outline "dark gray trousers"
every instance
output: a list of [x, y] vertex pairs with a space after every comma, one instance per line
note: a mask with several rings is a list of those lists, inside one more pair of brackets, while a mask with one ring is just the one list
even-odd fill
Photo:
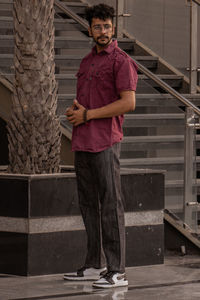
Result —
[[81, 212], [85, 226], [87, 235], [87, 253], [85, 262], [85, 266], [99, 268], [106, 265], [109, 271], [125, 272], [125, 237], [124, 214], [124, 207], [121, 195], [120, 166], [119, 162], [120, 148], [120, 143], [118, 143], [109, 148], [99, 153], [81, 152], [75, 152], [75, 168], [76, 172], [79, 198], [79, 203]]

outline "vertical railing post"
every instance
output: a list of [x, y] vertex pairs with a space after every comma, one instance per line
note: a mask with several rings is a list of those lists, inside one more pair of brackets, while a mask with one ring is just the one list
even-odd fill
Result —
[[195, 167], [194, 159], [195, 151], [194, 147], [195, 135], [195, 115], [193, 109], [190, 107], [186, 108], [185, 124], [184, 157], [184, 202], [183, 206], [184, 216], [184, 223], [188, 225], [189, 227], [194, 229], [195, 226], [196, 228], [196, 214], [195, 216], [196, 210], [197, 200], [195, 199], [194, 186], [194, 178], [195, 172], [194, 165]]
[[124, 22], [123, 18], [124, 10], [124, 0], [116, 0], [116, 37], [118, 38], [122, 38], [123, 36], [123, 30]]
[[197, 41], [198, 21], [198, 8], [197, 4], [190, 0], [190, 71], [190, 93], [192, 94], [196, 93], [197, 79], [197, 51], [198, 53]]

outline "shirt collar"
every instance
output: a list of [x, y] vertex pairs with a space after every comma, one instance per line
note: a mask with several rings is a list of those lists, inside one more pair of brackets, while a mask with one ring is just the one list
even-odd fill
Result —
[[[118, 45], [117, 40], [113, 40], [104, 50], [99, 53], [106, 53], [110, 54]], [[94, 46], [92, 50], [92, 53], [96, 55], [97, 54], [96, 50], [96, 46]]]

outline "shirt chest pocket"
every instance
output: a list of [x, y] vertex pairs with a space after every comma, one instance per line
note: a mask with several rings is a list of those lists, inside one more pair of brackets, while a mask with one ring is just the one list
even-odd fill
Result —
[[94, 72], [94, 76], [100, 83], [105, 85], [105, 86], [113, 84], [114, 78], [113, 73], [113, 69], [109, 67], [105, 67], [100, 69]]

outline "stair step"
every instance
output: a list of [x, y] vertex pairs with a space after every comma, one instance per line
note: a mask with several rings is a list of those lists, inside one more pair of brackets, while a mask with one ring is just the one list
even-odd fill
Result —
[[123, 38], [119, 38], [117, 39], [118, 43], [118, 46], [125, 51], [128, 51], [129, 52], [134, 50], [135, 40], [133, 39]]
[[[165, 178], [166, 176], [167, 180], [168, 178], [179, 179], [183, 176], [184, 168], [184, 157], [182, 156], [177, 156], [179, 157], [173, 156], [175, 157], [151, 157], [145, 158], [147, 157], [141, 158], [122, 158], [120, 159], [120, 163], [121, 167], [130, 168], [136, 168], [134, 167], [141, 168], [145, 168], [156, 169], [165, 170], [166, 172]], [[200, 156], [196, 156], [198, 157], [194, 157], [194, 164], [199, 164], [200, 162]]]
[[[75, 74], [56, 74], [56, 78], [59, 83], [59, 93], [75, 93], [76, 87], [76, 78]], [[181, 80], [182, 76], [170, 75], [159, 75], [160, 79], [162, 79], [168, 83], [168, 85], [170, 80], [170, 85], [174, 88], [178, 88], [180, 87], [182, 82]], [[4, 54], [0, 55], [0, 65], [7, 68], [9, 67], [8, 65], [10, 64], [10, 72], [12, 69], [12, 55], [2, 55]], [[4, 75], [8, 80], [12, 81], [13, 79], [13, 74], [4, 74]], [[153, 88], [158, 86], [155, 83], [154, 86], [152, 82], [149, 78], [145, 78], [145, 82], [149, 84], [150, 82], [153, 86], [151, 87]], [[140, 85], [144, 78], [144, 76], [143, 75], [139, 75], [138, 85]], [[10, 63], [8, 63], [9, 60]]]
[[[167, 189], [176, 188], [183, 188], [184, 184], [184, 181], [182, 180], [166, 180], [165, 184], [165, 188]], [[200, 179], [196, 179], [195, 181], [194, 179], [194, 186], [199, 187], [200, 185]]]
[[13, 0], [0, 0], [0, 10], [6, 10], [4, 9], [8, 10], [6, 9], [12, 9], [13, 4]]
[[8, 4], [8, 5], [13, 4], [13, 0], [0, 0], [0, 5], [3, 5], [1, 6]]
[[[73, 87], [73, 85], [75, 89], [76, 82], [76, 78], [74, 74], [57, 74], [56, 77], [59, 82], [60, 91], [65, 92], [70, 92], [70, 93], [74, 90]], [[181, 86], [182, 82], [182, 76], [172, 75], [159, 75], [159, 78], [163, 80], [169, 84], [174, 88], [178, 88]], [[138, 85], [145, 79], [145, 82], [152, 85], [153, 88], [159, 86], [155, 83], [151, 81], [153, 80], [147, 78], [146, 76], [144, 77], [143, 75], [139, 75]], [[69, 87], [69, 91], [68, 89]]]
[[67, 31], [67, 35], [69, 31], [70, 32], [74, 33], [76, 31], [81, 31], [81, 33], [83, 29], [81, 25], [77, 23], [72, 19], [68, 19], [56, 18], [56, 16], [55, 15], [54, 21], [55, 31], [55, 35], [57, 35], [57, 32], [62, 32]]
[[[172, 96], [173, 95], [167, 94], [140, 94], [136, 96], [138, 100], [137, 106], [138, 104], [139, 106], [140, 102], [144, 102], [144, 103], [146, 106], [149, 102], [160, 101], [160, 105], [163, 105], [169, 101], [174, 101], [177, 99]], [[200, 94], [182, 94], [185, 98], [191, 101], [200, 101]], [[75, 97], [75, 94], [59, 94], [59, 99], [71, 98]], [[176, 100], [178, 101], [177, 104], [180, 104], [180, 101]]]
[[[55, 58], [56, 64], [57, 66], [70, 67], [79, 68], [81, 61], [83, 58], [83, 56], [73, 55], [56, 55]], [[157, 58], [154, 59], [153, 57], [148, 57], [142, 58], [144, 57], [139, 57], [135, 56], [137, 57], [132, 57], [134, 58], [141, 62], [147, 68], [155, 68], [155, 66], [157, 63]]]
[[12, 29], [13, 27], [13, 17], [1, 16], [0, 17], [0, 29]]
[[[172, 80], [173, 82], [177, 80], [178, 81], [182, 80], [182, 76], [174, 75], [168, 75], [162, 74], [164, 75], [158, 75], [159, 78], [165, 81]], [[71, 80], [76, 80], [75, 74], [57, 74], [57, 79], [60, 80], [64, 80], [68, 79]], [[151, 81], [151, 79], [150, 79], [145, 76], [144, 78], [144, 75], [138, 75], [138, 78], [141, 80]]]
[[[82, 26], [75, 22], [74, 20], [70, 19], [64, 19], [58, 18], [55, 16], [54, 22], [56, 33], [55, 31], [55, 35], [57, 35], [57, 31], [69, 31], [73, 32], [76, 31], [80, 31], [82, 30]], [[13, 29], [13, 17], [11, 16], [0, 16], [0, 30], [5, 29]], [[12, 36], [12, 31], [10, 33]]]
[[[148, 136], [125, 136], [122, 142], [122, 148], [121, 148], [123, 152], [127, 152], [132, 151], [130, 152], [139, 151], [143, 151], [158, 150], [165, 149], [163, 150], [175, 149], [177, 151], [183, 151], [184, 147], [184, 136], [182, 135], [158, 135], [152, 136], [146, 135]], [[200, 136], [196, 134], [196, 144], [199, 148], [200, 142]]]
[[7, 9], [3, 10], [5, 9], [1, 10], [1, 5], [0, 7], [0, 16], [6, 16], [11, 17], [12, 15], [12, 10], [5, 10]]
[[[166, 143], [170, 142], [174, 143], [175, 142], [183, 142], [184, 138], [184, 136], [182, 135], [164, 135], [160, 136], [148, 136], [130, 137], [124, 137], [124, 139], [123, 141], [128, 144], [129, 143], [139, 143], [144, 142], [149, 143], [156, 142], [154, 143], [159, 142]], [[198, 135], [196, 135], [196, 141], [200, 141], [200, 136]]]
[[[83, 36], [84, 37], [64, 36], [56, 36], [55, 39], [55, 48], [65, 49], [76, 48], [80, 49], [84, 48], [88, 48], [88, 52], [90, 50], [92, 43], [91, 39], [88, 38]], [[6, 48], [8, 47], [13, 48], [14, 46], [14, 40], [13, 35], [0, 35], [0, 48]], [[6, 55], [5, 55], [1, 58], [4, 58], [4, 56], [6, 60]], [[10, 55], [7, 57], [10, 58]], [[1, 60], [0, 62], [1, 64]]]
[[[9, 65], [12, 66], [13, 59], [13, 55], [11, 54], [0, 54], [0, 65], [3, 66], [8, 66], [8, 61], [9, 63]], [[76, 78], [75, 74], [73, 74], [69, 73], [69, 74], [64, 73], [62, 74], [56, 74], [56, 76], [57, 80], [64, 81], [69, 80], [75, 83], [76, 79]], [[164, 80], [170, 79], [168, 75], [159, 75], [159, 79], [160, 77], [163, 81]], [[176, 80], [180, 80], [180, 76], [174, 76], [171, 75], [174, 81]], [[144, 80], [144, 79], [143, 75], [138, 75], [139, 80]], [[13, 76], [13, 74], [3, 74], [6, 76], [12, 78]], [[146, 81], [151, 80], [146, 77], [145, 79]]]
[[[148, 167], [154, 165], [158, 166], [163, 165], [167, 166], [168, 165], [175, 165], [175, 166], [184, 164], [184, 157], [179, 156], [177, 157], [154, 157], [142, 158], [132, 159], [134, 158], [128, 159], [120, 159], [121, 166], [125, 167], [136, 166], [144, 166]], [[194, 161], [199, 164], [200, 160], [200, 156], [196, 156], [198, 157], [194, 157]]]
[[0, 16], [7, 16], [11, 17], [12, 15], [13, 4], [13, 0], [0, 0]]
[[159, 61], [158, 57], [152, 56], [131, 56], [132, 59], [137, 61], [139, 62], [147, 68], [154, 69], [156, 69], [158, 65], [158, 61]]
[[132, 113], [134, 114], [126, 114], [125, 117], [124, 123], [124, 127], [148, 127], [148, 128], [157, 126], [162, 125], [168, 125], [172, 124], [172, 126], [183, 126], [184, 124], [184, 119], [185, 117], [183, 113], [177, 114], [178, 113], [164, 114], [148, 114], [150, 113], [144, 114], [136, 114]]
[[[136, 94], [136, 106], [144, 106], [159, 107], [180, 106], [181, 104], [181, 102], [169, 94]], [[196, 106], [200, 106], [200, 94], [182, 94], [184, 97], [194, 103]]]
[[[92, 39], [85, 36], [79, 36], [81, 37], [73, 36], [69, 36], [69, 33], [68, 36], [55, 36], [55, 48], [57, 49], [61, 48], [62, 49], [71, 49], [75, 48], [78, 49], [87, 48], [88, 53], [93, 45], [93, 41]], [[136, 56], [132, 58], [134, 58], [141, 62], [142, 64], [143, 62], [146, 67], [156, 68], [157, 62], [158, 62], [158, 58], [149, 56], [144, 57], [140, 56]], [[14, 39], [13, 35], [0, 35], [0, 48], [14, 47]], [[118, 43], [119, 47], [123, 49], [128, 51], [132, 49], [134, 44], [134, 40], [122, 39], [118, 39]], [[63, 57], [60, 57], [60, 59], [65, 59], [64, 55]], [[84, 57], [82, 56], [78, 58], [77, 59], [81, 59]], [[84, 52], [83, 56], [84, 54], [85, 56], [85, 50]], [[67, 56], [66, 59], [68, 59]], [[76, 57], [75, 58], [72, 59], [76, 59]]]
[[[145, 158], [147, 157], [141, 158], [132, 158], [126, 159], [122, 158], [120, 159], [120, 163], [121, 167], [126, 168], [143, 168], [141, 169], [148, 168], [146, 169], [164, 170], [165, 172], [165, 180], [171, 179], [176, 180], [183, 178], [184, 174], [184, 159], [183, 155], [178, 157], [151, 157]], [[198, 155], [194, 160], [195, 164], [197, 164], [200, 162], [200, 158]]]
[[[183, 80], [183, 76], [181, 76], [173, 74], [157, 74], [158, 77], [169, 85], [173, 88], [181, 88]], [[148, 82], [148, 84], [155, 88], [160, 88], [160, 86], [152, 80], [148, 78], [144, 75], [143, 74], [141, 75], [139, 74], [138, 76], [140, 80], [142, 80], [146, 82]]]
[[[180, 101], [177, 100], [170, 95], [168, 94], [140, 94], [136, 94], [136, 111], [132, 112], [135, 117], [137, 109], [145, 107], [144, 108], [144, 110], [148, 112], [148, 108], [158, 110], [158, 114], [156, 114], [156, 117], [159, 113], [160, 115], [159, 108], [160, 106], [163, 110], [167, 110], [171, 108], [172, 112], [180, 109], [176, 107], [181, 105]], [[59, 94], [58, 97], [58, 114], [61, 115], [65, 113], [66, 107], [69, 107], [72, 103], [73, 99], [75, 99], [77, 94], [73, 93], [71, 94]], [[191, 101], [196, 105], [200, 105], [200, 94], [183, 94], [183, 96]], [[157, 105], [159, 106], [157, 109]], [[126, 118], [125, 121], [126, 123]]]
[[74, 48], [78, 49], [87, 48], [88, 50], [89, 51], [92, 46], [92, 40], [86, 37], [79, 38], [66, 36], [56, 36], [55, 39], [55, 48], [60, 49], [58, 48], [65, 49], [70, 49]]

